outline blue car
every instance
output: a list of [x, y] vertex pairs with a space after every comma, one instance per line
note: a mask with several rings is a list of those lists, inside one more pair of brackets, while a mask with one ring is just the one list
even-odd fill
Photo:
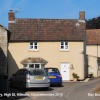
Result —
[[44, 69], [48, 72], [50, 80], [50, 85], [56, 85], [61, 86], [62, 84], [62, 76], [59, 71], [58, 68], [46, 68]]

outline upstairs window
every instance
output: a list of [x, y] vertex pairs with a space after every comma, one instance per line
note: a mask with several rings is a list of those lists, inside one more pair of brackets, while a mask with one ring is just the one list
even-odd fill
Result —
[[68, 42], [67, 41], [65, 42], [61, 42], [61, 50], [68, 50], [69, 48]]
[[38, 50], [38, 43], [36, 42], [30, 42], [30, 50]]

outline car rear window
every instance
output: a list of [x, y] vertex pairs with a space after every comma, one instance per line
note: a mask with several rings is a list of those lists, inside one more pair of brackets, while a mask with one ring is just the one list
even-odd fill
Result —
[[47, 76], [48, 75], [46, 71], [44, 70], [31, 70], [29, 71], [30, 75], [40, 75]]
[[56, 68], [46, 68], [46, 71], [49, 72], [58, 72], [60, 71]]

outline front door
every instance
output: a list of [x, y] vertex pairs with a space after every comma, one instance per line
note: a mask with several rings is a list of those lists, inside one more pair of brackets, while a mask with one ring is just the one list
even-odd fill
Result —
[[61, 63], [61, 68], [62, 80], [69, 80], [69, 63]]

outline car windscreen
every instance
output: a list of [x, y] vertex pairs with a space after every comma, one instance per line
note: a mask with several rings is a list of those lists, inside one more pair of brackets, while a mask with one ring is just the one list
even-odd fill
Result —
[[49, 74], [44, 70], [31, 70], [29, 71], [30, 75], [38, 75], [47, 76]]
[[60, 71], [56, 68], [46, 68], [45, 70], [50, 73], [51, 72], [55, 72], [55, 73]]

